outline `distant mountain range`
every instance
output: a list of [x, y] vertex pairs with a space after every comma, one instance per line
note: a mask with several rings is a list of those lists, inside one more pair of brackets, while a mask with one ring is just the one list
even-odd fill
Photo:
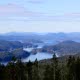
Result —
[[58, 42], [64, 41], [67, 40], [72, 40], [78, 42], [80, 42], [80, 32], [64, 33], [60, 32], [61, 33], [42, 33], [28, 32], [11, 32], [9, 33], [1, 34], [0, 36], [0, 40], [10, 40], [21, 41], [32, 40], [30, 39], [38, 40], [42, 40], [43, 41], [48, 40], [52, 40]]

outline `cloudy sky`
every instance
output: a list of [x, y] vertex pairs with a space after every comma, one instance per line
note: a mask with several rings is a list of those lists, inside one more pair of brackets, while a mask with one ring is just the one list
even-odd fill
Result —
[[11, 32], [15, 32], [13, 31], [20, 32], [80, 32], [80, 0], [1, 0], [0, 3], [0, 33]]

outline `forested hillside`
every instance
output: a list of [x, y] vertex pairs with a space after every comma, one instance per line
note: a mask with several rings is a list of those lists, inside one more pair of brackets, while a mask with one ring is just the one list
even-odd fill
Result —
[[11, 61], [12, 57], [16, 56], [14, 57], [18, 58], [16, 59], [23, 58], [21, 59], [26, 58], [31, 54], [29, 52], [25, 51], [21, 48], [17, 48], [19, 49], [16, 49], [10, 52], [0, 52], [0, 62], [7, 62]]
[[38, 62], [36, 58], [35, 62], [32, 62], [30, 61], [26, 63], [24, 63], [19, 59], [20, 60], [16, 60], [16, 58], [12, 58], [12, 61], [5, 66], [1, 64], [0, 67], [0, 80], [80, 80], [80, 59], [78, 56], [77, 58], [70, 56], [67, 58], [65, 62], [63, 61], [65, 60], [59, 60], [57, 57], [56, 59], [55, 53], [53, 57], [50, 61], [51, 62], [47, 62], [46, 59], [44, 63], [43, 61]]
[[12, 41], [0, 40], [0, 52], [9, 51], [11, 51], [17, 48], [22, 48], [23, 46], [23, 44], [21, 42], [17, 41]]
[[70, 55], [74, 55], [78, 53], [80, 53], [80, 43], [74, 41], [68, 40], [67, 41], [59, 42], [61, 43], [51, 46], [46, 46], [42, 48], [42, 51], [46, 52], [51, 51], [56, 51], [54, 52], [58, 53], [59, 56]]

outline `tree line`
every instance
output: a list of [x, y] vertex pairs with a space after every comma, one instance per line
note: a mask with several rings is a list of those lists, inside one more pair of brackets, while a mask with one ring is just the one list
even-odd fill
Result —
[[14, 57], [13, 57], [12, 61], [7, 64], [6, 66], [2, 64], [0, 64], [0, 80], [80, 80], [80, 58], [78, 57], [76, 58], [72, 56], [68, 56], [70, 57], [66, 60], [66, 62], [61, 61], [60, 63], [59, 59], [55, 56], [57, 55], [54, 54], [50, 64], [48, 63], [43, 62], [45, 63], [43, 64], [39, 62], [38, 62], [37, 58], [34, 62], [28, 61], [30, 62], [24, 63], [20, 60], [22, 59], [15, 60], [17, 59]]

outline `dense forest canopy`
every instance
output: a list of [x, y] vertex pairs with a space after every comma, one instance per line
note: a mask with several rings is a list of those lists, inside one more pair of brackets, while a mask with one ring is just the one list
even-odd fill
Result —
[[14, 57], [13, 56], [12, 61], [5, 66], [2, 64], [0, 64], [0, 80], [80, 80], [80, 59], [79, 57], [75, 58], [74, 56], [70, 56], [67, 58], [66, 59], [65, 63], [64, 60], [60, 60], [59, 57], [58, 59], [54, 53], [52, 60], [51, 58], [50, 62], [47, 63], [48, 59], [47, 62], [45, 59], [45, 62], [43, 61], [40, 62], [39, 60], [38, 62], [36, 58], [35, 62], [28, 61], [30, 62], [24, 63], [20, 60], [22, 59], [18, 59], [18, 60]]

